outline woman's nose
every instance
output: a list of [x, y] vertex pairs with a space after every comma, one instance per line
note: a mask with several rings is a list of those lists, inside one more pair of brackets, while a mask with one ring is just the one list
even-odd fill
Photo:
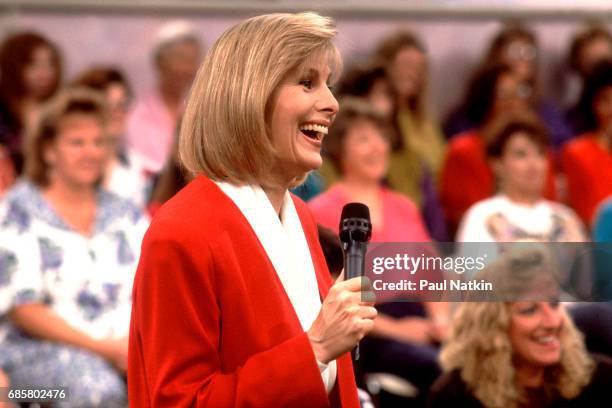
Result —
[[339, 104], [331, 91], [328, 86], [323, 86], [320, 99], [319, 98], [317, 109], [321, 111], [326, 111], [333, 115], [337, 114], [339, 110]]
[[543, 311], [542, 316], [541, 322], [543, 326], [547, 328], [551, 328], [555, 329], [559, 327], [561, 323], [561, 314], [560, 305], [552, 306], [547, 303], [543, 305], [542, 310]]

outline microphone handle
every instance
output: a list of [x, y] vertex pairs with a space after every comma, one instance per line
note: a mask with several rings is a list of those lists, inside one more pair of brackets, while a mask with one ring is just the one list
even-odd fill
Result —
[[[353, 241], [349, 244], [345, 254], [345, 268], [346, 278], [350, 279], [364, 275], [365, 265], [365, 254], [367, 250], [367, 242], [361, 242]], [[359, 360], [359, 343], [351, 352], [351, 355], [354, 361]]]
[[345, 261], [345, 267], [346, 279], [351, 279], [355, 277], [362, 276], [364, 275], [365, 265], [365, 255], [367, 248], [367, 242], [358, 242], [354, 241], [349, 244], [346, 252]]

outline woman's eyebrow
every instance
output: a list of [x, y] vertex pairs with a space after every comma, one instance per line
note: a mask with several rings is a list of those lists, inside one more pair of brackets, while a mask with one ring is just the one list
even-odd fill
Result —
[[301, 74], [304, 76], [311, 78], [318, 78], [319, 74], [319, 70], [315, 69], [317, 68], [309, 67], [305, 67], [307, 68], [304, 68]]

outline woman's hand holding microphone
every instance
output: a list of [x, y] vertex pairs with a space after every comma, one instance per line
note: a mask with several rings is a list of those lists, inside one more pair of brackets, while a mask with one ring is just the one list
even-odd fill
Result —
[[373, 307], [375, 298], [371, 285], [368, 279], [364, 277], [357, 277], [345, 281], [343, 272], [330, 290], [322, 305], [320, 312], [307, 333], [316, 358], [320, 362], [326, 364], [340, 356], [340, 355], [353, 349], [363, 337], [371, 331], [374, 325], [374, 319], [377, 315], [377, 310]]

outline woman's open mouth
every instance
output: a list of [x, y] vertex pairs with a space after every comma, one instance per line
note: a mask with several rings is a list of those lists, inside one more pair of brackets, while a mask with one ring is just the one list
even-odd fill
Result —
[[317, 124], [304, 124], [299, 127], [300, 131], [307, 137], [312, 140], [321, 142], [323, 140], [324, 136], [328, 134], [328, 127], [323, 125]]

